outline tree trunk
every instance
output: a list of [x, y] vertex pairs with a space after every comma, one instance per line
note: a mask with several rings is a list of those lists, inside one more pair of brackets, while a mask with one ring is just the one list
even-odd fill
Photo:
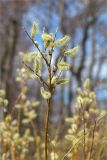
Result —
[[15, 92], [15, 81], [13, 77], [13, 73], [12, 75], [14, 68], [14, 60], [16, 53], [16, 49], [18, 37], [19, 23], [16, 19], [10, 18], [9, 23], [6, 28], [6, 35], [7, 39], [6, 40], [5, 49], [2, 57], [1, 64], [1, 83], [2, 87], [6, 90], [6, 98], [7, 98], [9, 102], [8, 106], [9, 110], [11, 110], [12, 104], [14, 98]]

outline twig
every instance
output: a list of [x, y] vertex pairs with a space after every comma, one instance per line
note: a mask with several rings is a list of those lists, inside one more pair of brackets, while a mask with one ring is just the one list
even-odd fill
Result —
[[92, 140], [90, 152], [90, 158], [89, 159], [91, 160], [93, 148], [94, 142], [95, 133], [96, 127], [96, 121], [95, 119], [93, 130]]
[[40, 154], [39, 147], [38, 136], [37, 129], [33, 121], [34, 120], [30, 120], [31, 125], [33, 129], [35, 140], [36, 148], [37, 154], [37, 158], [36, 156], [37, 160], [41, 159], [40, 158]]
[[82, 111], [83, 121], [83, 125], [84, 135], [83, 144], [84, 142], [83, 147], [84, 147], [83, 150], [84, 160], [86, 160], [86, 133], [85, 120], [85, 115], [84, 111], [85, 113], [83, 106], [81, 104]]
[[44, 84], [49, 88], [48, 84], [44, 81], [44, 79], [35, 72], [34, 71], [31, 67], [24, 62], [23, 63], [25, 66], [26, 67], [37, 76], [42, 84]]
[[74, 148], [77, 144], [81, 141], [82, 137], [72, 146], [71, 146], [67, 153], [65, 154], [61, 160], [64, 160], [68, 155]]
[[31, 37], [25, 28], [23, 26], [24, 31], [32, 42], [33, 42], [34, 45], [38, 50], [42, 57], [46, 63], [48, 65], [49, 65], [48, 61], [44, 55], [41, 51], [39, 47], [38, 48], [38, 44], [36, 44], [34, 40], [33, 41], [33, 37], [32, 39]]
[[15, 160], [15, 150], [13, 144], [11, 144], [10, 147], [11, 159], [11, 160]]
[[48, 134], [49, 122], [49, 118], [51, 106], [51, 99], [49, 99], [48, 102], [48, 107], [46, 116], [45, 129], [45, 143], [44, 141], [45, 145], [45, 160], [49, 159], [48, 158]]
[[48, 107], [47, 110], [46, 118], [45, 127], [45, 160], [48, 160], [48, 134], [49, 122], [49, 118], [51, 107], [52, 93], [53, 88], [52, 87], [51, 83], [52, 77], [51, 72], [51, 68], [52, 54], [54, 50], [52, 46], [52, 48], [50, 52], [50, 58], [49, 65], [46, 67], [48, 67], [48, 71], [49, 85], [49, 91], [51, 94], [51, 96], [47, 102]]

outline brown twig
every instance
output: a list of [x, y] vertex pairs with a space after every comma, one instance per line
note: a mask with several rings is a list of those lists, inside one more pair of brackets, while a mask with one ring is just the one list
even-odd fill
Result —
[[13, 144], [11, 144], [10, 148], [11, 160], [15, 160], [15, 152]]
[[84, 146], [83, 150], [84, 160], [86, 160], [86, 133], [85, 120], [85, 112], [84, 114], [85, 111], [82, 105], [81, 106], [82, 110], [83, 124], [84, 135], [83, 144], [83, 148]]
[[20, 135], [21, 123], [21, 114], [22, 108], [24, 101], [22, 97], [23, 97], [23, 88], [25, 84], [25, 82], [23, 81], [21, 81], [21, 93], [20, 102], [21, 108], [18, 109], [17, 122], [18, 122], [17, 125], [17, 130]]
[[46, 116], [45, 129], [45, 143], [44, 141], [45, 145], [45, 160], [48, 160], [48, 134], [49, 122], [49, 118], [51, 106], [51, 99], [49, 99], [48, 102], [48, 107]]
[[49, 122], [49, 118], [51, 107], [52, 93], [53, 88], [52, 87], [51, 82], [52, 78], [51, 69], [52, 53], [53, 53], [54, 49], [52, 48], [49, 55], [50, 55], [50, 59], [48, 67], [48, 71], [49, 83], [49, 91], [51, 94], [51, 96], [47, 102], [48, 107], [47, 110], [46, 118], [45, 127], [45, 160], [48, 160], [48, 134]]
[[97, 124], [95, 119], [93, 130], [92, 134], [93, 132], [92, 136], [92, 140], [90, 152], [90, 158], [89, 159], [91, 160], [92, 156], [93, 147], [94, 143], [95, 132], [96, 128], [96, 124]]
[[48, 84], [46, 82], [42, 77], [43, 76], [40, 76], [35, 72], [34, 71], [31, 67], [24, 62], [23, 63], [25, 66], [27, 68], [36, 75], [42, 84], [44, 85], [44, 84], [49, 88]]
[[38, 45], [39, 44], [36, 44], [34, 40], [33, 41], [33, 37], [32, 39], [31, 37], [24, 27], [23, 26], [24, 31], [32, 42], [33, 42], [34, 45], [38, 50], [44, 60], [47, 65], [49, 65], [48, 61], [45, 56], [41, 51]]
[[40, 154], [39, 147], [38, 136], [37, 129], [33, 121], [34, 120], [30, 120], [31, 125], [33, 129], [35, 140], [36, 147], [37, 155], [36, 159], [37, 158], [36, 160], [40, 160]]
[[85, 135], [86, 135], [85, 122], [85, 117], [83, 115], [84, 126], [84, 160], [86, 160], [86, 136]]

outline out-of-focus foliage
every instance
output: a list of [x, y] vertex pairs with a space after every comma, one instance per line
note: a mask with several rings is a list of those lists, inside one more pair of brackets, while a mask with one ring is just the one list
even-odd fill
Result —
[[[105, 110], [99, 109], [97, 105], [98, 105], [96, 101], [96, 97], [94, 92], [90, 90], [90, 81], [88, 78], [84, 83], [82, 91], [79, 87], [77, 91], [78, 92], [77, 101], [76, 100], [75, 110], [74, 114], [72, 118], [67, 118], [65, 119], [68, 124], [69, 124], [70, 128], [68, 128], [68, 132], [66, 136], [65, 137], [69, 142], [71, 145], [71, 147], [66, 156], [67, 156], [72, 159], [76, 160], [79, 159], [87, 159], [87, 160], [92, 158], [93, 159], [104, 159], [105, 156], [106, 158], [106, 149], [107, 145], [106, 140], [107, 138], [106, 133], [102, 133], [102, 129], [106, 127], [106, 125], [103, 119], [107, 114], [107, 113]], [[81, 158], [80, 157], [81, 154]]]
[[[31, 154], [33, 149], [30, 149], [33, 144], [33, 147], [35, 143], [36, 147], [36, 149], [39, 143], [39, 139], [40, 139], [38, 134], [37, 129], [35, 125], [35, 120], [37, 116], [36, 110], [40, 103], [39, 101], [32, 100], [27, 98], [26, 95], [27, 91], [27, 87], [24, 81], [24, 79], [27, 77], [23, 76], [21, 78], [21, 75], [23, 75], [22, 68], [20, 72], [20, 76], [16, 78], [16, 81], [21, 84], [22, 88], [21, 87], [21, 92], [16, 101], [12, 109], [11, 113], [5, 116], [4, 117], [0, 122], [1, 127], [0, 130], [1, 148], [0, 148], [2, 151], [2, 158], [9, 159], [23, 159], [36, 157], [36, 153], [35, 151], [31, 157]], [[3, 107], [4, 107], [4, 113], [6, 112], [5, 107], [7, 104], [7, 100], [3, 98], [5, 92], [2, 90], [0, 90], [0, 96], [1, 102], [0, 106]], [[32, 133], [33, 131], [33, 135]]]
[[[97, 105], [95, 93], [90, 90], [89, 79], [84, 82], [83, 89], [78, 88], [77, 90], [78, 94], [77, 99], [75, 105], [75, 110], [73, 116], [70, 118], [66, 118], [65, 121], [66, 130], [64, 130], [63, 136], [62, 140], [59, 136], [57, 142], [55, 139], [49, 142], [49, 159], [52, 160], [62, 160], [66, 159], [67, 156], [69, 160], [71, 159], [78, 160], [84, 159], [84, 144], [85, 146], [85, 155], [87, 160], [90, 160], [90, 155], [94, 159], [102, 160], [106, 157], [106, 153], [107, 143], [106, 144], [107, 137], [106, 133], [107, 129], [105, 118], [107, 114], [106, 110], [99, 109]], [[22, 90], [19, 96], [19, 98], [14, 106], [12, 113], [3, 118], [0, 122], [0, 137], [2, 144], [2, 158], [10, 160], [20, 159], [26, 160], [35, 159], [35, 158], [39, 160], [44, 158], [44, 149], [43, 136], [39, 135], [38, 129], [35, 127], [37, 126], [36, 121], [37, 115], [36, 111], [40, 104], [40, 101], [30, 100], [26, 97], [27, 88], [26, 84], [23, 84]], [[0, 89], [0, 95], [2, 102], [7, 101], [3, 98], [4, 94], [4, 91]], [[17, 78], [18, 83], [23, 83], [23, 78]], [[5, 102], [0, 104], [5, 108]], [[51, 151], [51, 146], [55, 150]], [[85, 142], [83, 141], [85, 136]], [[104, 132], [101, 131], [104, 129]]]
[[[11, 112], [4, 115], [0, 122], [0, 128], [1, 158], [4, 160], [29, 160], [33, 159], [40, 160], [47, 160], [45, 156], [47, 150], [48, 158], [51, 160], [63, 160], [67, 158], [70, 160], [83, 160], [81, 159], [89, 160], [93, 159], [102, 160], [106, 157], [107, 137], [106, 133], [107, 129], [105, 118], [107, 114], [106, 110], [99, 109], [98, 106], [95, 93], [91, 89], [91, 83], [89, 78], [83, 83], [83, 87], [77, 89], [77, 94], [76, 101], [74, 104], [74, 112], [71, 117], [66, 118], [64, 123], [65, 127], [62, 136], [58, 135], [54, 135], [54, 138], [51, 137], [52, 132], [55, 133], [55, 129], [53, 124], [49, 120], [49, 118], [45, 118], [46, 121], [45, 132], [43, 127], [39, 129], [38, 124], [38, 118], [40, 113], [37, 111], [41, 104], [41, 102], [35, 99], [29, 98], [27, 95], [28, 90], [27, 81], [33, 78], [39, 80], [42, 86], [39, 90], [42, 96], [47, 102], [48, 106], [47, 115], [50, 114], [49, 110], [55, 107], [51, 105], [50, 101], [53, 97], [53, 93], [59, 84], [65, 84], [70, 81], [68, 76], [63, 76], [62, 72], [67, 72], [70, 68], [70, 63], [65, 58], [66, 56], [74, 58], [77, 55], [78, 47], [73, 48], [66, 51], [66, 47], [68, 40], [65, 39], [62, 46], [59, 42], [58, 46], [62, 48], [65, 47], [60, 56], [59, 59], [57, 59], [55, 64], [51, 63], [52, 60], [55, 54], [54, 50], [57, 45], [53, 45], [57, 42], [55, 34], [50, 34], [44, 33], [41, 35], [44, 44], [48, 42], [48, 46], [44, 45], [45, 47], [42, 52], [40, 48], [38, 43], [34, 41], [34, 32], [32, 37], [30, 37], [29, 33], [25, 30], [28, 36], [32, 41], [38, 51], [27, 53], [29, 54], [20, 53], [25, 68], [18, 69], [18, 75], [16, 79], [17, 82], [21, 87], [20, 93], [12, 108]], [[0, 89], [0, 106], [6, 114], [7, 108], [8, 102], [5, 98], [5, 91]], [[42, 67], [46, 67], [47, 71], [44, 75], [41, 71]], [[57, 41], [62, 41], [65, 37], [60, 39]], [[60, 132], [62, 132], [62, 128], [60, 128]], [[101, 132], [104, 128], [105, 132]], [[47, 143], [47, 149], [45, 148]], [[45, 138], [44, 134], [47, 136]]]

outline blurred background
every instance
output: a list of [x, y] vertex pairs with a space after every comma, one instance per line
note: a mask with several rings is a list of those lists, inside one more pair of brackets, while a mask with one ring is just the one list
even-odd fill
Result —
[[[24, 67], [19, 57], [19, 51], [28, 52], [34, 50], [34, 46], [33, 45], [24, 32], [22, 28], [23, 26], [29, 31], [32, 25], [33, 21], [38, 21], [40, 28], [41, 33], [44, 27], [47, 32], [55, 32], [58, 27], [58, 33], [57, 37], [61, 37], [66, 34], [71, 35], [70, 47], [77, 45], [81, 46], [77, 57], [71, 62], [72, 66], [72, 70], [69, 74], [70, 80], [69, 84], [64, 87], [58, 87], [57, 91], [54, 96], [55, 101], [53, 101], [54, 108], [52, 112], [52, 117], [55, 122], [64, 115], [71, 116], [73, 111], [73, 105], [75, 100], [76, 92], [77, 87], [82, 87], [83, 82], [86, 78], [90, 78], [92, 90], [96, 92], [98, 102], [98, 106], [105, 108], [107, 101], [107, 0], [0, 0], [0, 88], [4, 88], [6, 91], [6, 97], [9, 101], [9, 108], [13, 105], [20, 91], [20, 88], [18, 84], [15, 80], [17, 75], [16, 69], [20, 67]], [[28, 80], [27, 84], [28, 86], [28, 91], [27, 95], [32, 98], [32, 97], [37, 99], [41, 101], [40, 90], [40, 85], [37, 81], [33, 80]], [[40, 106], [39, 110], [42, 110], [44, 108], [44, 104]], [[37, 40], [41, 43], [41, 42], [37, 36]], [[58, 53], [55, 55], [58, 56]]]

